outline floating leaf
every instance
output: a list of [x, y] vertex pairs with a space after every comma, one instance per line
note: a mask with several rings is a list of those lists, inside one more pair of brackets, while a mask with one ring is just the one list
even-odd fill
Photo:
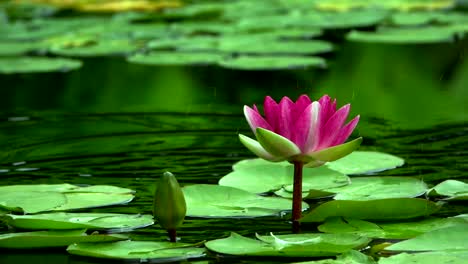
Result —
[[44, 211], [52, 211], [78, 209], [120, 204], [130, 202], [133, 198], [132, 190], [113, 186], [99, 185], [95, 186], [81, 187], [68, 184], [58, 184], [54, 185], [22, 185], [0, 186], [0, 207], [17, 212], [32, 213], [36, 213]]
[[[293, 165], [289, 164], [279, 163], [253, 161], [240, 165], [233, 165], [236, 169], [219, 180], [219, 184], [225, 186], [229, 186], [255, 193], [261, 193], [280, 190], [283, 186], [292, 186], [294, 171]], [[349, 178], [345, 175], [322, 166], [317, 168], [304, 168], [303, 173], [303, 185], [304, 190], [308, 189], [323, 190], [334, 187], [337, 187], [349, 184]]]
[[314, 54], [328, 52], [333, 50], [333, 45], [328, 42], [316, 40], [307, 41], [293, 40], [286, 40], [282, 41], [278, 40], [273, 40], [266, 38], [264, 42], [256, 38], [252, 38], [248, 35], [244, 37], [226, 37], [221, 39], [218, 48], [219, 50], [224, 52], [248, 54]]
[[400, 264], [404, 263], [419, 264], [438, 263], [436, 264], [465, 264], [468, 257], [468, 251], [438, 251], [434, 252], [425, 252], [412, 254], [404, 253], [399, 254], [395, 255], [385, 258], [380, 258], [378, 264]]
[[64, 72], [77, 69], [81, 67], [82, 63], [76, 60], [61, 58], [35, 57], [0, 57], [0, 74], [26, 73], [47, 72], [59, 71]]
[[466, 243], [466, 239], [468, 236], [468, 223], [457, 225], [439, 229], [426, 233], [420, 235], [414, 238], [397, 243], [385, 248], [385, 250], [396, 251], [436, 251], [459, 250], [463, 250], [468, 251], [468, 243]]
[[9, 214], [4, 217], [9, 225], [17, 228], [38, 230], [43, 229], [55, 230], [60, 229], [77, 229], [81, 228], [94, 229], [108, 229], [129, 230], [148, 226], [153, 224], [153, 219], [151, 215], [133, 215], [123, 214], [101, 213], [72, 213], [58, 212], [56, 213], [52, 213], [29, 215], [13, 215]]
[[[209, 241], [205, 245], [208, 249], [218, 253], [243, 256], [271, 256], [294, 257], [307, 257], [330, 256], [334, 256], [352, 249], [358, 249], [367, 245], [370, 241], [370, 239], [353, 235], [337, 235], [313, 233], [305, 234], [280, 235], [274, 236], [257, 236], [260, 240], [243, 237], [235, 233], [231, 233], [230, 237]], [[279, 239], [285, 242], [280, 249], [274, 241]]]
[[[287, 199], [272, 197], [264, 197], [242, 190], [227, 186], [211, 185], [198, 184], [184, 187], [183, 190], [187, 205], [187, 216], [206, 217], [253, 217], [273, 215], [278, 214], [279, 212], [291, 209], [291, 201]], [[303, 203], [302, 208], [307, 209], [308, 205]]]
[[13, 248], [20, 249], [38, 248], [61, 247], [65, 247], [71, 244], [79, 242], [92, 242], [97, 246], [96, 242], [109, 242], [129, 239], [128, 237], [123, 235], [115, 234], [103, 235], [105, 234], [95, 234], [87, 235], [85, 230], [68, 230], [66, 231], [40, 231], [28, 232], [14, 233], [0, 234], [0, 248]]
[[128, 40], [99, 40], [93, 43], [83, 45], [73, 46], [53, 45], [50, 50], [54, 54], [65, 56], [90, 57], [102, 56], [119, 55], [125, 55], [129, 54], [138, 49], [138, 46], [132, 43]]
[[358, 251], [354, 250], [350, 250], [336, 257], [336, 260], [327, 259], [323, 260], [311, 261], [299, 262], [295, 262], [292, 264], [378, 264], [372, 258], [372, 257], [366, 255]]
[[404, 222], [392, 223], [392, 222], [376, 224], [362, 220], [349, 218], [334, 217], [327, 219], [328, 220], [317, 228], [322, 232], [329, 233], [342, 233], [353, 234], [361, 236], [376, 238], [397, 239], [407, 239], [434, 230], [457, 225], [468, 223], [468, 221], [458, 217], [446, 218], [432, 218], [411, 222]]
[[393, 177], [386, 176], [382, 177], [367, 177], [353, 178], [350, 185], [328, 189], [325, 191], [337, 193], [337, 195], [333, 198], [336, 200], [369, 200], [393, 198], [403, 198], [408, 197], [410, 198], [419, 196], [425, 193], [427, 186], [424, 182], [418, 179], [409, 177]]
[[218, 37], [208, 36], [194, 36], [190, 37], [168, 38], [156, 39], [148, 42], [147, 46], [151, 49], [176, 49], [180, 51], [211, 51], [211, 53], [214, 53], [218, 43]]
[[312, 67], [318, 67], [322, 68], [326, 67], [326, 63], [324, 59], [319, 57], [293, 56], [250, 56], [242, 55], [240, 56], [227, 58], [223, 60], [221, 60], [218, 64], [223, 67], [228, 68], [247, 70], [277, 70], [290, 69]]
[[414, 198], [392, 198], [390, 199], [386, 199], [363, 201], [336, 200], [323, 203], [304, 216], [301, 220], [303, 222], [323, 222], [329, 217], [340, 216], [358, 219], [377, 220], [394, 220], [409, 219], [429, 215], [436, 212], [440, 207], [435, 203], [424, 199]]
[[98, 244], [92, 243], [80, 243], [71, 245], [66, 249], [70, 254], [100, 258], [117, 259], [135, 259], [146, 262], [148, 260], [166, 262], [178, 261], [190, 258], [195, 258], [204, 256], [205, 249], [201, 248], [196, 248], [194, 244], [164, 242], [142, 241], [119, 241], [121, 242], [109, 243], [102, 243]]
[[213, 64], [217, 63], [218, 61], [222, 59], [223, 55], [211, 52], [159, 52], [155, 51], [147, 54], [139, 54], [129, 57], [128, 62], [149, 65], [174, 65]]
[[44, 49], [45, 45], [41, 43], [29, 42], [0, 42], [0, 56], [8, 56], [19, 55], [38, 50]]
[[416, 10], [426, 10], [445, 9], [450, 8], [455, 6], [456, 4], [454, 0], [433, 0], [429, 1], [425, 0], [392, 0], [388, 1], [372, 0], [357, 1], [353, 0], [342, 0], [338, 1], [334, 0], [323, 0], [314, 3], [315, 8], [319, 9], [319, 10], [348, 12], [354, 9], [375, 8], [394, 9], [403, 11]]
[[352, 31], [346, 35], [346, 39], [350, 41], [379, 43], [398, 44], [419, 44], [430, 43], [453, 42], [455, 30], [451, 28], [437, 27], [423, 27], [421, 28], [379, 28], [376, 32]]
[[447, 180], [440, 183], [428, 191], [429, 196], [449, 196], [444, 200], [467, 200], [468, 198], [468, 184], [465, 183], [460, 181], [454, 180]]
[[325, 167], [326, 166], [332, 169], [348, 175], [364, 174], [368, 174], [396, 168], [404, 164], [404, 160], [396, 156], [386, 153], [370, 151], [355, 151], [350, 154], [338, 160], [331, 162], [326, 163]]

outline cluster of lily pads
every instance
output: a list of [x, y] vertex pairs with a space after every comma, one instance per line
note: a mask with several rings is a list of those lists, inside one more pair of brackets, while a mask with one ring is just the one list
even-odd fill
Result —
[[[165, 5], [166, 9], [153, 8], [159, 1], [143, 1], [140, 5], [144, 8], [136, 8], [124, 3], [113, 10], [120, 11], [112, 15], [93, 12], [104, 9], [75, 8], [76, 16], [63, 16], [61, 11], [75, 7], [60, 4], [61, 1], [13, 1], [0, 4], [0, 19], [4, 25], [0, 28], [0, 74], [14, 73], [75, 70], [83, 65], [78, 58], [104, 56], [124, 56], [128, 62], [149, 65], [216, 65], [227, 68], [252, 70], [259, 69], [281, 69], [303, 67], [326, 67], [326, 60], [318, 55], [333, 51], [334, 47], [330, 42], [318, 39], [326, 32], [332, 30], [341, 30], [347, 40], [363, 42], [409, 44], [422, 43], [449, 42], [463, 36], [468, 29], [468, 16], [457, 9], [463, 1], [447, 0], [342, 1], [316, 0], [255, 0], [181, 2]], [[106, 0], [101, 5], [106, 8]]]
[[[180, 242], [172, 243], [162, 237], [155, 241], [133, 241], [126, 235], [121, 233], [153, 225], [152, 215], [133, 215], [129, 214], [68, 212], [72, 210], [127, 203], [133, 199], [135, 192], [129, 189], [103, 185], [81, 187], [69, 184], [0, 186], [0, 218], [8, 226], [15, 230], [0, 235], [0, 248], [21, 249], [51, 247], [66, 247], [70, 254], [101, 258], [171, 261], [205, 256], [208, 250], [216, 253], [243, 256], [321, 257], [328, 258], [336, 256], [336, 259], [309, 261], [302, 263], [377, 263], [372, 257], [384, 253], [394, 254], [403, 251], [408, 252], [378, 259], [379, 264], [404, 263], [425, 263], [430, 260], [434, 263], [463, 263], [468, 255], [468, 248], [465, 242], [468, 234], [468, 215], [461, 215], [445, 218], [430, 216], [435, 213], [446, 203], [468, 199], [468, 184], [454, 180], [447, 180], [430, 188], [420, 179], [400, 176], [376, 176], [378, 172], [403, 165], [403, 159], [389, 154], [369, 151], [356, 151], [345, 158], [328, 163], [320, 168], [304, 168], [303, 189], [304, 208], [308, 209], [301, 220], [304, 224], [302, 234], [256, 234], [255, 238], [246, 237], [233, 233], [228, 237], [192, 244]], [[222, 217], [241, 218], [277, 215], [279, 221], [288, 221], [281, 217], [291, 206], [292, 165], [286, 162], [273, 163], [258, 159], [248, 159], [234, 164], [232, 172], [221, 178], [218, 185], [199, 184], [184, 186], [182, 190], [186, 200], [188, 217], [218, 218]], [[393, 244], [376, 242], [382, 239], [404, 240]], [[318, 232], [308, 226], [307, 222], [318, 223]], [[358, 250], [366, 250], [367, 255]]]

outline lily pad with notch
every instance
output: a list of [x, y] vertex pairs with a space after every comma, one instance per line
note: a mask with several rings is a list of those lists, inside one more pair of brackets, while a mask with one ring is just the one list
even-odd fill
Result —
[[95, 245], [99, 242], [109, 242], [129, 239], [127, 236], [118, 234], [94, 234], [87, 235], [85, 229], [82, 230], [40, 231], [26, 232], [12, 233], [0, 234], [0, 248], [19, 249], [45, 248], [56, 247], [65, 247], [74, 243], [81, 242], [93, 242]]
[[140, 262], [144, 262], [148, 261], [153, 262], [166, 262], [179, 261], [191, 258], [197, 258], [205, 256], [205, 248], [198, 248], [199, 244], [176, 243], [168, 242], [142, 241], [118, 241], [120, 242], [108, 243], [102, 243], [98, 244], [94, 243], [79, 243], [71, 245], [67, 248], [68, 253], [75, 255], [109, 259], [139, 260]]
[[[250, 192], [243, 190], [227, 186], [200, 184], [185, 186], [183, 189], [187, 206], [187, 216], [198, 217], [254, 217], [276, 215], [283, 211], [290, 210], [291, 204], [291, 200], [275, 197], [268, 197], [260, 196]], [[301, 208], [307, 209], [308, 205], [304, 202]]]
[[[256, 160], [254, 160], [234, 165], [234, 171], [221, 178], [219, 182], [220, 185], [234, 187], [254, 193], [262, 193], [276, 191], [280, 190], [284, 186], [292, 185], [293, 181], [294, 169], [293, 165], [286, 163], [276, 163]], [[303, 185], [310, 189], [321, 190], [347, 185], [350, 181], [349, 177], [341, 173], [322, 166], [317, 168], [304, 168], [303, 173]]]
[[257, 235], [257, 239], [244, 237], [235, 233], [231, 233], [229, 237], [206, 242], [205, 246], [210, 250], [218, 253], [241, 256], [261, 256], [284, 257], [315, 257], [334, 256], [348, 251], [352, 249], [359, 249], [365, 247], [371, 240], [367, 238], [354, 235], [341, 235], [313, 233], [282, 235], [277, 235], [263, 236]]
[[122, 231], [129, 231], [133, 229], [145, 227], [154, 224], [153, 217], [150, 215], [135, 215], [125, 214], [103, 213], [78, 213], [56, 212], [54, 213], [50, 213], [30, 215], [16, 215], [8, 214], [3, 217], [9, 225], [16, 228], [36, 230], [46, 229], [53, 230], [74, 229], [85, 228], [95, 230], [105, 230], [110, 229]]
[[445, 180], [432, 188], [428, 191], [428, 195], [430, 196], [439, 197], [444, 197], [443, 201], [444, 200], [468, 200], [468, 184], [464, 182], [455, 180]]

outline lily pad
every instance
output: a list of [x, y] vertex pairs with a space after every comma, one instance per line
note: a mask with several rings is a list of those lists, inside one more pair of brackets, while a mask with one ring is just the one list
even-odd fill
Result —
[[230, 237], [209, 241], [205, 245], [209, 250], [224, 254], [243, 256], [254, 256], [309, 257], [334, 256], [352, 249], [358, 249], [366, 246], [370, 241], [370, 239], [353, 235], [336, 235], [315, 233], [283, 235], [257, 236], [258, 240], [244, 237], [235, 233], [231, 233]]
[[109, 242], [129, 239], [127, 236], [116, 234], [95, 234], [87, 235], [85, 230], [69, 230], [65, 231], [40, 231], [28, 232], [14, 233], [0, 234], [0, 248], [21, 249], [39, 248], [60, 247], [65, 247], [71, 244], [79, 242], [93, 242], [94, 245], [97, 242]]
[[386, 153], [371, 151], [355, 151], [350, 154], [338, 160], [331, 162], [326, 163], [325, 167], [326, 166], [332, 169], [348, 175], [366, 174], [370, 174], [400, 167], [404, 164], [404, 160], [396, 156]]
[[454, 42], [455, 30], [449, 27], [433, 27], [411, 28], [385, 28], [381, 27], [375, 32], [353, 31], [347, 34], [346, 39], [350, 41], [379, 43], [396, 44], [420, 44], [431, 43]]
[[351, 184], [340, 187], [328, 189], [325, 191], [337, 193], [337, 195], [333, 198], [336, 200], [369, 200], [393, 198], [403, 198], [408, 197], [410, 198], [419, 196], [425, 193], [427, 189], [427, 185], [419, 179], [408, 177], [393, 177], [386, 176], [382, 177], [366, 177], [354, 178], [351, 180]]
[[44, 229], [54, 230], [69, 229], [75, 229], [84, 228], [96, 230], [107, 229], [116, 229], [121, 231], [144, 227], [154, 224], [152, 215], [132, 215], [124, 214], [102, 213], [74, 213], [58, 212], [56, 213], [52, 213], [29, 215], [15, 215], [9, 214], [5, 216], [5, 218], [9, 225], [17, 228], [37, 230]]
[[[204, 217], [253, 217], [273, 215], [278, 214], [282, 211], [291, 210], [291, 201], [287, 199], [272, 197], [264, 197], [242, 190], [226, 186], [198, 184], [197, 185], [185, 186], [183, 189], [187, 205], [187, 216]], [[307, 204], [303, 203], [302, 207], [304, 210], [308, 208]]]
[[461, 224], [466, 224], [468, 221], [458, 217], [446, 218], [431, 218], [418, 221], [408, 222], [400, 222], [394, 223], [392, 222], [375, 224], [367, 221], [357, 219], [347, 218], [335, 217], [329, 219], [317, 228], [322, 232], [329, 233], [341, 233], [352, 234], [375, 238], [398, 239], [408, 239], [433, 230], [444, 228]]
[[60, 45], [55, 45], [51, 47], [50, 51], [55, 54], [65, 56], [88, 57], [104, 56], [117, 55], [125, 55], [129, 54], [138, 49], [138, 46], [132, 43], [128, 40], [99, 40], [96, 42], [88, 44], [69, 47]]
[[447, 197], [443, 200], [468, 200], [468, 184], [460, 181], [454, 180], [447, 180], [440, 183], [428, 191], [429, 196], [445, 196]]
[[164, 242], [142, 241], [119, 241], [121, 242], [107, 243], [102, 243], [98, 244], [94, 243], [80, 243], [71, 245], [66, 249], [70, 254], [100, 258], [115, 259], [129, 259], [140, 260], [140, 262], [149, 260], [156, 261], [178, 261], [190, 258], [204, 257], [205, 253], [205, 248], [196, 248], [194, 244]]
[[[234, 165], [235, 170], [220, 179], [219, 184], [225, 186], [229, 186], [255, 193], [262, 193], [280, 190], [284, 186], [292, 186], [294, 170], [293, 165], [289, 164], [267, 162], [254, 161], [247, 162], [242, 165]], [[303, 190], [309, 189], [322, 190], [342, 186], [349, 184], [350, 180], [346, 175], [322, 166], [317, 168], [304, 168], [303, 173]]]
[[40, 43], [30, 42], [0, 42], [0, 56], [14, 56], [19, 55], [38, 50], [45, 48], [44, 44]]
[[242, 38], [238, 37], [228, 37], [221, 39], [218, 48], [220, 51], [233, 53], [250, 54], [315, 54], [333, 51], [333, 45], [328, 42], [316, 40], [305, 41], [295, 40], [284, 40], [286, 41], [272, 40], [260, 41], [256, 38], [252, 38], [248, 35]]
[[404, 263], [419, 264], [438, 263], [436, 264], [465, 264], [468, 257], [468, 251], [437, 251], [433, 252], [411, 253], [413, 254], [403, 253], [395, 255], [385, 258], [380, 258], [378, 264], [400, 264]]
[[246, 70], [277, 70], [290, 69], [312, 67], [326, 68], [326, 63], [324, 59], [319, 57], [305, 56], [252, 56], [242, 55], [240, 56], [227, 58], [218, 62], [219, 65], [223, 67], [228, 68]]
[[37, 213], [45, 211], [57, 211], [97, 207], [126, 203], [130, 202], [133, 198], [132, 190], [118, 187], [101, 185], [95, 186], [82, 187], [66, 184], [59, 184], [55, 185], [22, 185], [0, 186], [0, 207], [16, 212], [21, 212], [29, 214], [33, 213]]
[[355, 250], [351, 250], [337, 256], [335, 260], [329, 259], [313, 261], [297, 262], [291, 263], [294, 264], [377, 264], [377, 262], [372, 259], [373, 258], [360, 252]]
[[408, 219], [415, 218], [432, 214], [438, 211], [439, 207], [437, 204], [428, 200], [417, 198], [393, 198], [389, 199], [385, 199], [362, 201], [336, 200], [323, 203], [304, 216], [301, 220], [303, 222], [322, 222], [326, 220], [326, 218], [336, 216], [347, 217], [356, 219], [377, 220], [383, 221]]
[[151, 65], [202, 65], [215, 64], [223, 58], [222, 54], [211, 52], [171, 52], [156, 51], [146, 54], [139, 54], [129, 57], [127, 60], [132, 63]]
[[81, 67], [82, 65], [81, 61], [71, 59], [61, 58], [35, 57], [0, 57], [0, 74], [28, 73], [45, 72], [51, 72], [58, 71], [65, 72], [77, 69]]
[[468, 251], [468, 243], [466, 243], [466, 239], [468, 236], [468, 223], [466, 223], [457, 225], [439, 229], [426, 233], [420, 235], [414, 238], [397, 243], [385, 248], [385, 250], [396, 251], [436, 251], [459, 250], [463, 250]]

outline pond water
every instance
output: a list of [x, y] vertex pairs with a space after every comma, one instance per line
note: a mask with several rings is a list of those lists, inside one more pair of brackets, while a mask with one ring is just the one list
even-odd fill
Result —
[[[468, 102], [468, 62], [464, 57], [468, 46], [466, 40], [457, 43], [408, 46], [342, 43], [339, 50], [329, 58], [330, 68], [317, 70], [303, 69], [276, 71], [243, 71], [223, 69], [216, 67], [159, 67], [132, 65], [119, 58], [86, 58], [81, 69], [65, 73], [0, 75], [0, 149], [0, 185], [43, 183], [104, 184], [126, 187], [136, 190], [136, 198], [130, 204], [96, 209], [95, 212], [138, 213], [151, 214], [154, 185], [163, 171], [172, 171], [182, 185], [202, 183], [216, 184], [221, 177], [231, 171], [232, 163], [254, 156], [238, 142], [237, 133], [251, 134], [242, 112], [243, 104], [262, 104], [264, 96], [270, 95], [277, 99], [286, 96], [296, 97], [304, 93], [316, 98], [325, 93], [337, 98], [340, 105], [351, 102], [353, 115], [360, 114], [362, 118], [354, 134], [365, 138], [361, 149], [387, 152], [404, 158], [406, 163], [403, 167], [377, 174], [384, 175], [415, 176], [431, 184], [447, 179], [466, 180], [468, 135], [466, 106]], [[196, 242], [229, 236], [231, 231], [252, 237], [257, 233], [290, 233], [289, 216], [247, 219], [209, 219], [187, 218], [179, 233], [183, 242]], [[68, 255], [63, 249], [51, 250], [22, 251], [1, 250], [0, 263], [108, 263], [105, 261]], [[227, 257], [211, 253], [204, 259], [214, 263], [287, 263], [298, 259], [270, 259]], [[159, 240], [167, 235], [156, 225], [131, 232], [130, 236], [137, 240]], [[437, 214], [445, 216], [468, 212], [468, 208], [459, 203], [452, 203]], [[305, 231], [315, 231], [315, 225], [305, 225]], [[0, 226], [0, 232], [7, 232], [6, 227]]]

